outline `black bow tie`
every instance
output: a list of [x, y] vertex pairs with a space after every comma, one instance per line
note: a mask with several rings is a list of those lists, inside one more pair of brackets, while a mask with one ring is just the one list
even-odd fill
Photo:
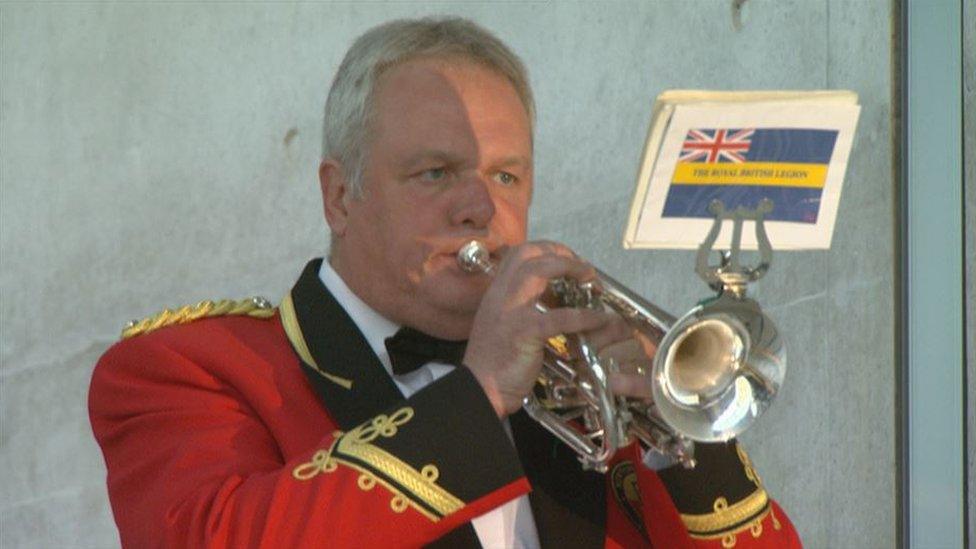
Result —
[[467, 341], [447, 341], [423, 333], [411, 328], [406, 327], [400, 329], [395, 335], [386, 339], [385, 344], [390, 357], [394, 374], [401, 375], [411, 372], [429, 362], [438, 362], [460, 366], [466, 349]]

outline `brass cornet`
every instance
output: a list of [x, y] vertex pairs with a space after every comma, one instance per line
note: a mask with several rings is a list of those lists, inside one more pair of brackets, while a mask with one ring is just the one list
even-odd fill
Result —
[[[653, 397], [651, 402], [614, 395], [609, 388], [609, 374], [618, 367], [612, 360], [603, 360], [582, 334], [566, 334], [549, 340], [540, 377], [534, 391], [523, 400], [525, 412], [576, 451], [584, 468], [605, 472], [614, 453], [635, 439], [687, 467], [694, 467], [694, 441], [713, 442], [729, 440], [748, 428], [767, 409], [784, 379], [786, 351], [775, 326], [754, 301], [744, 296], [748, 283], [760, 278], [768, 269], [772, 252], [763, 224], [763, 216], [772, 206], [765, 202], [753, 211], [739, 209], [727, 214], [719, 202], [711, 206], [717, 220], [699, 249], [696, 271], [717, 292], [678, 319], [640, 297], [600, 271], [595, 281], [581, 282], [563, 277], [552, 280], [537, 307], [585, 307], [615, 310], [631, 327], [658, 344], [650, 373]], [[491, 274], [494, 267], [483, 243], [471, 241], [458, 252], [458, 263], [465, 271]], [[738, 264], [742, 220], [754, 220], [761, 261], [752, 269]], [[711, 266], [706, 263], [724, 219], [735, 222], [731, 251], [724, 253], [722, 265]]]

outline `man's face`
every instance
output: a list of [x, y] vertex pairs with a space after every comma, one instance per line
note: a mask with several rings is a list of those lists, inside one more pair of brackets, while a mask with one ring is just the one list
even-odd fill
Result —
[[487, 277], [462, 272], [456, 262], [456, 251], [473, 237], [485, 241], [493, 252], [500, 246], [521, 243], [526, 237], [526, 218], [532, 190], [532, 146], [528, 116], [515, 90], [504, 76], [478, 65], [458, 60], [417, 59], [389, 69], [379, 80], [363, 177], [364, 197], [346, 199], [348, 216], [332, 261], [337, 270], [363, 300], [390, 319], [451, 339], [465, 337], [488, 281]]

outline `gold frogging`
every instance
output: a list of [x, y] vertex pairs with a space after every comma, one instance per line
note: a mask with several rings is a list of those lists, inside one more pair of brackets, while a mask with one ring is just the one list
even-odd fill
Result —
[[327, 449], [321, 449], [314, 453], [310, 461], [297, 466], [292, 472], [295, 479], [305, 481], [310, 480], [321, 473], [332, 473], [340, 464], [358, 470], [357, 485], [361, 490], [370, 491], [379, 483], [393, 494], [389, 506], [394, 512], [403, 513], [409, 506], [414, 508], [433, 522], [460, 509], [464, 502], [435, 483], [441, 474], [435, 464], [426, 464], [418, 471], [392, 454], [371, 443], [379, 437], [389, 438], [395, 436], [401, 426], [413, 419], [414, 411], [411, 407], [404, 407], [389, 415], [382, 414], [344, 434], [337, 432], [331, 446]]

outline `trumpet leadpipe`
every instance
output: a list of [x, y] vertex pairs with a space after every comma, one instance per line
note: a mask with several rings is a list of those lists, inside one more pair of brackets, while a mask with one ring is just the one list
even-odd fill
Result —
[[482, 273], [490, 275], [494, 274], [495, 265], [491, 262], [490, 253], [486, 246], [481, 242], [476, 240], [472, 240], [460, 248], [457, 254], [457, 261], [462, 270], [471, 273]]

